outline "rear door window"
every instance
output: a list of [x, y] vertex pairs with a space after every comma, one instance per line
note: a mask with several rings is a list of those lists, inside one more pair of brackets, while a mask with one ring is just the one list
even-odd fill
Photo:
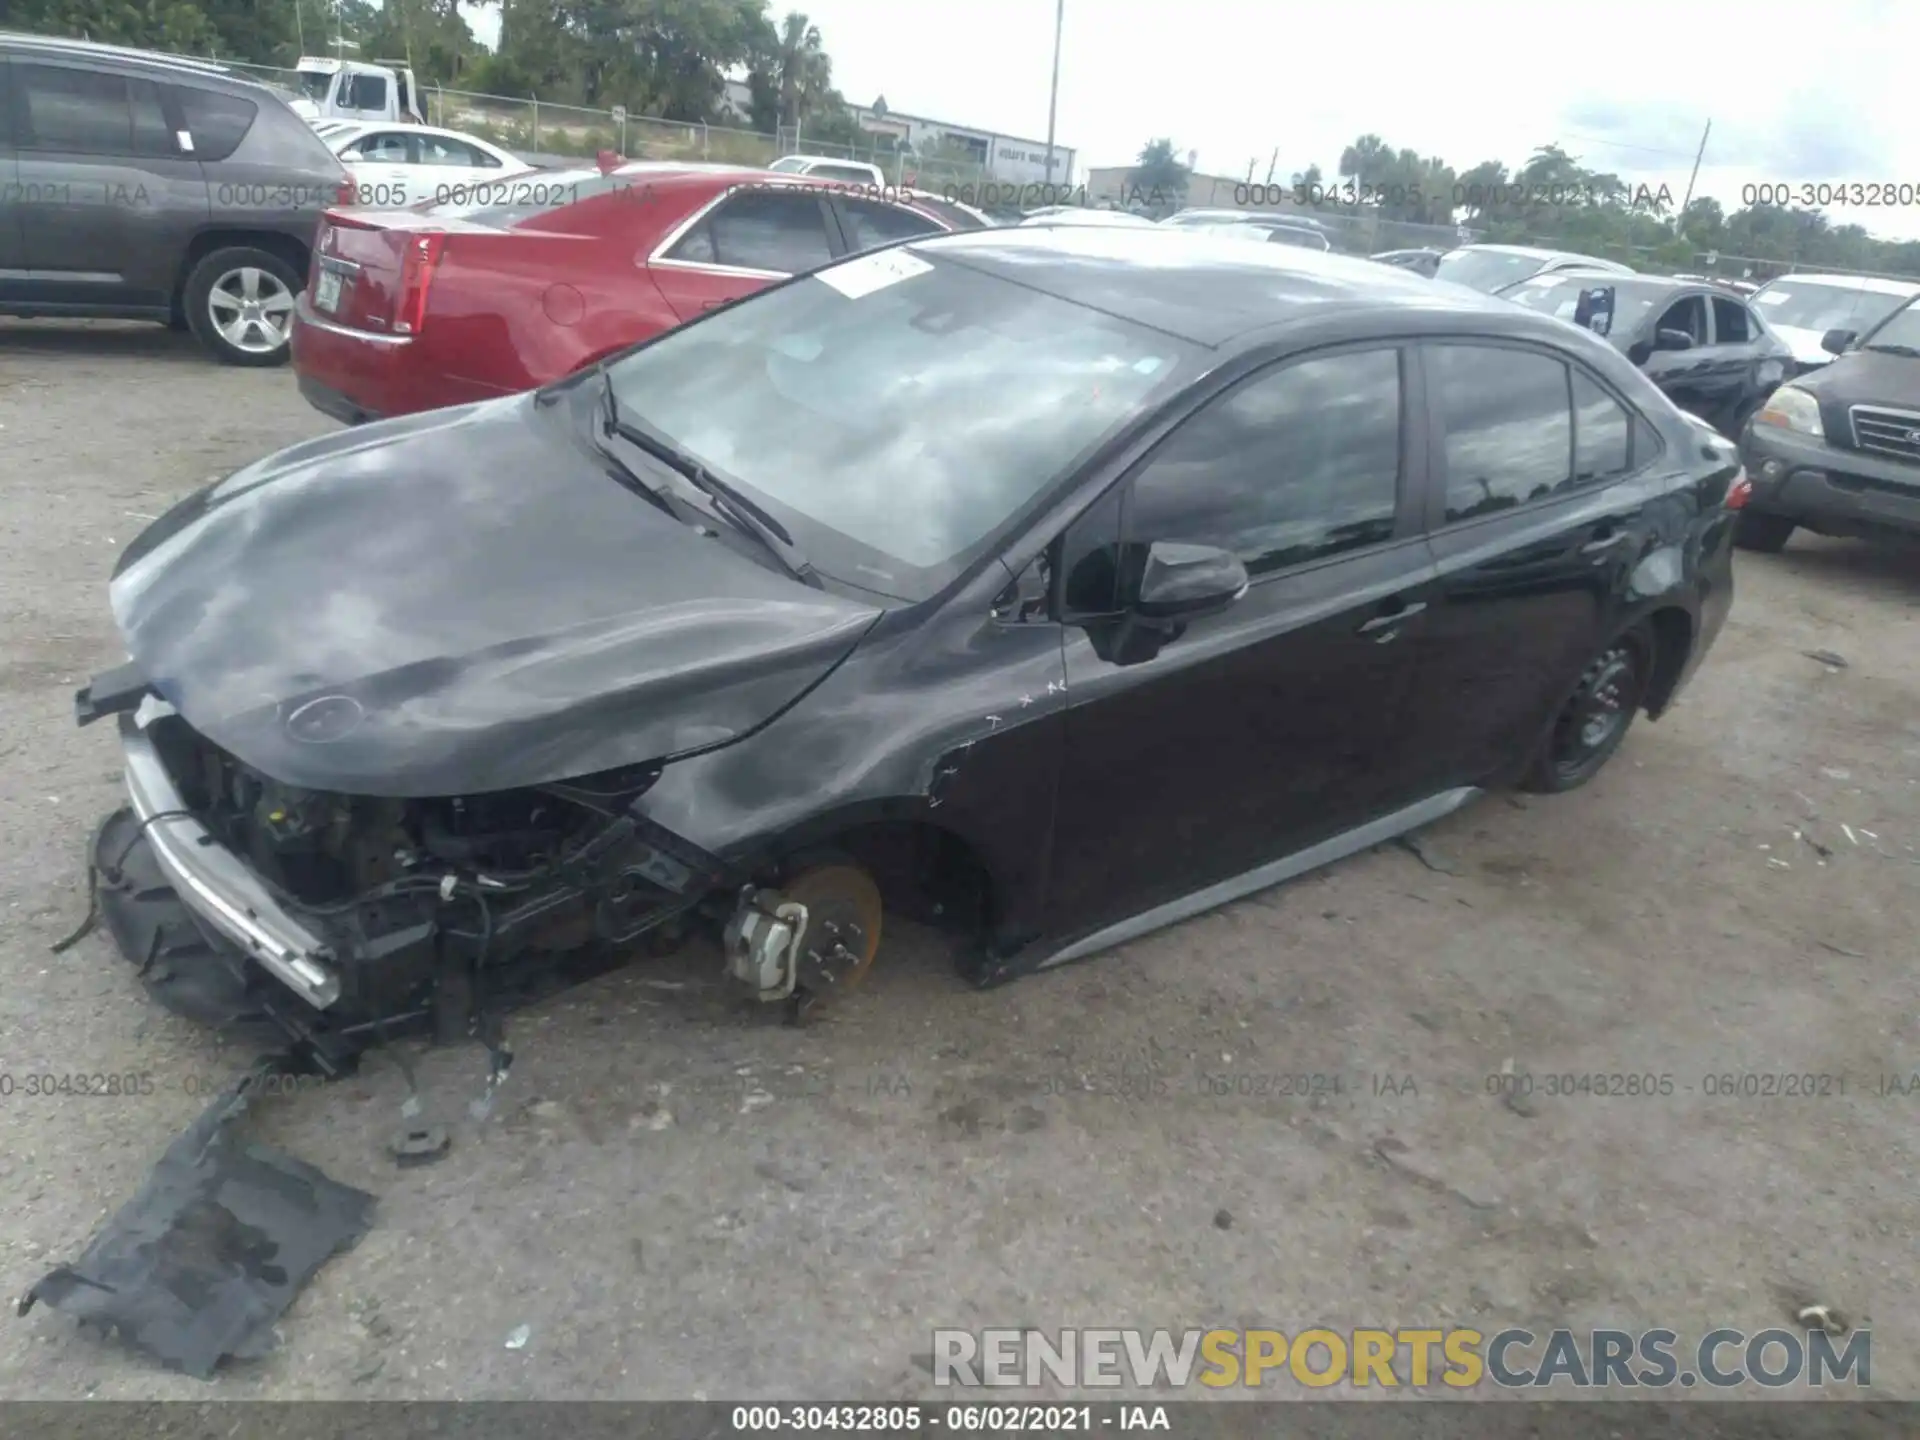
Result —
[[162, 106], [158, 86], [148, 80], [132, 80], [116, 74], [49, 64], [16, 62], [13, 67], [21, 93], [20, 109], [26, 128], [19, 141], [22, 149], [108, 156], [147, 157], [179, 155]]
[[1572, 485], [1573, 430], [1568, 367], [1562, 361], [1534, 351], [1490, 345], [1448, 343], [1427, 350], [1435, 397], [1444, 420], [1447, 479], [1445, 518], [1448, 523], [1475, 518], [1564, 492]]
[[777, 190], [749, 190], [729, 197], [676, 245], [667, 258], [785, 275], [814, 268], [833, 259], [824, 210], [814, 192], [797, 189], [788, 193]]
[[229, 158], [248, 134], [258, 114], [258, 105], [247, 98], [175, 84], [171, 89], [187, 132], [191, 138], [193, 156], [203, 162], [216, 162]]
[[839, 198], [837, 202], [850, 249], [855, 252], [896, 241], [941, 231], [941, 227], [931, 219], [900, 207], [850, 198]]
[[1712, 303], [1716, 344], [1746, 344], [1756, 337], [1749, 323], [1749, 312], [1737, 301], [1714, 297]]

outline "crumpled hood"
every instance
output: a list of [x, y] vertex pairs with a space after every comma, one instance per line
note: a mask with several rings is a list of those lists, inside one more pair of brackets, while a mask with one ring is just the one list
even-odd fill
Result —
[[142, 673], [197, 731], [264, 773], [298, 788], [387, 796], [465, 795], [553, 781], [725, 744], [774, 717], [847, 656], [880, 612], [797, 582], [699, 534], [612, 479], [596, 455], [575, 440], [566, 402], [542, 410], [523, 396], [377, 424], [293, 446], [189, 497], [152, 524], [122, 555], [109, 590], [114, 616]]

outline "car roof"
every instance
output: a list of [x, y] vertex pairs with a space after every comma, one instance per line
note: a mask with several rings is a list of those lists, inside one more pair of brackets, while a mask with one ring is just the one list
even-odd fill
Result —
[[1876, 277], [1841, 275], [1810, 272], [1793, 272], [1770, 280], [1762, 289], [1770, 288], [1773, 284], [1808, 283], [1893, 295], [1905, 295], [1920, 294], [1920, 281], [1905, 281]]
[[1029, 226], [961, 232], [906, 242], [908, 246], [1105, 313], [1114, 314], [1204, 346], [1220, 349], [1253, 332], [1339, 307], [1356, 311], [1414, 310], [1500, 318], [1528, 315], [1554, 326], [1560, 322], [1465, 287], [1443, 284], [1361, 258], [1286, 246], [1248, 244], [1243, 240], [1154, 225], [1141, 227]]
[[1616, 262], [1578, 252], [1523, 245], [1495, 243], [1475, 243], [1457, 247], [1455, 251], [1466, 250], [1521, 256], [1545, 261], [1574, 260], [1588, 263], [1619, 273], [1632, 273], [1629, 269]]
[[807, 154], [792, 154], [778, 157], [781, 160], [790, 160], [811, 163], [847, 165], [869, 170], [879, 168], [870, 162], [855, 160], [842, 157], [835, 157]]
[[89, 41], [0, 30], [0, 47], [11, 47], [76, 60], [102, 60], [145, 67], [153, 70], [219, 80], [258, 91], [266, 87], [216, 61]]
[[1679, 290], [1706, 290], [1716, 288], [1704, 282], [1674, 277], [1587, 271], [1568, 270], [1533, 276], [1516, 283], [1506, 294], [1525, 288], [1542, 288], [1549, 285], [1564, 283], [1593, 288], [1597, 278], [1608, 287], [1630, 295], [1656, 295]]

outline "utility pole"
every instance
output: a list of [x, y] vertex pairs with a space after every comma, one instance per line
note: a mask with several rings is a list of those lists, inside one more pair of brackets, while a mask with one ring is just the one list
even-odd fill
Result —
[[1706, 124], [1680, 211], [1676, 221], [1676, 233], [1684, 233], [1684, 217], [1697, 181], [1698, 173], [1711, 130], [1711, 119]]
[[1046, 183], [1053, 184], [1053, 170], [1055, 151], [1055, 129], [1064, 9], [1064, 0], [1056, 0], [1056, 24], [1047, 134], [1046, 157]]
[[1276, 146], [1273, 150], [1266, 176], [1266, 184], [1272, 185], [1275, 170], [1277, 166], [1278, 147]]

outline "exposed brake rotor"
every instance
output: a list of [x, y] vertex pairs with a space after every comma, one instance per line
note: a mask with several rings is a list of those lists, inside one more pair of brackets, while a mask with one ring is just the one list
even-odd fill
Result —
[[821, 1000], [858, 985], [872, 966], [881, 938], [882, 908], [878, 887], [866, 871], [852, 864], [832, 863], [805, 869], [780, 887], [782, 898], [805, 905], [808, 919], [800, 944], [797, 984]]

